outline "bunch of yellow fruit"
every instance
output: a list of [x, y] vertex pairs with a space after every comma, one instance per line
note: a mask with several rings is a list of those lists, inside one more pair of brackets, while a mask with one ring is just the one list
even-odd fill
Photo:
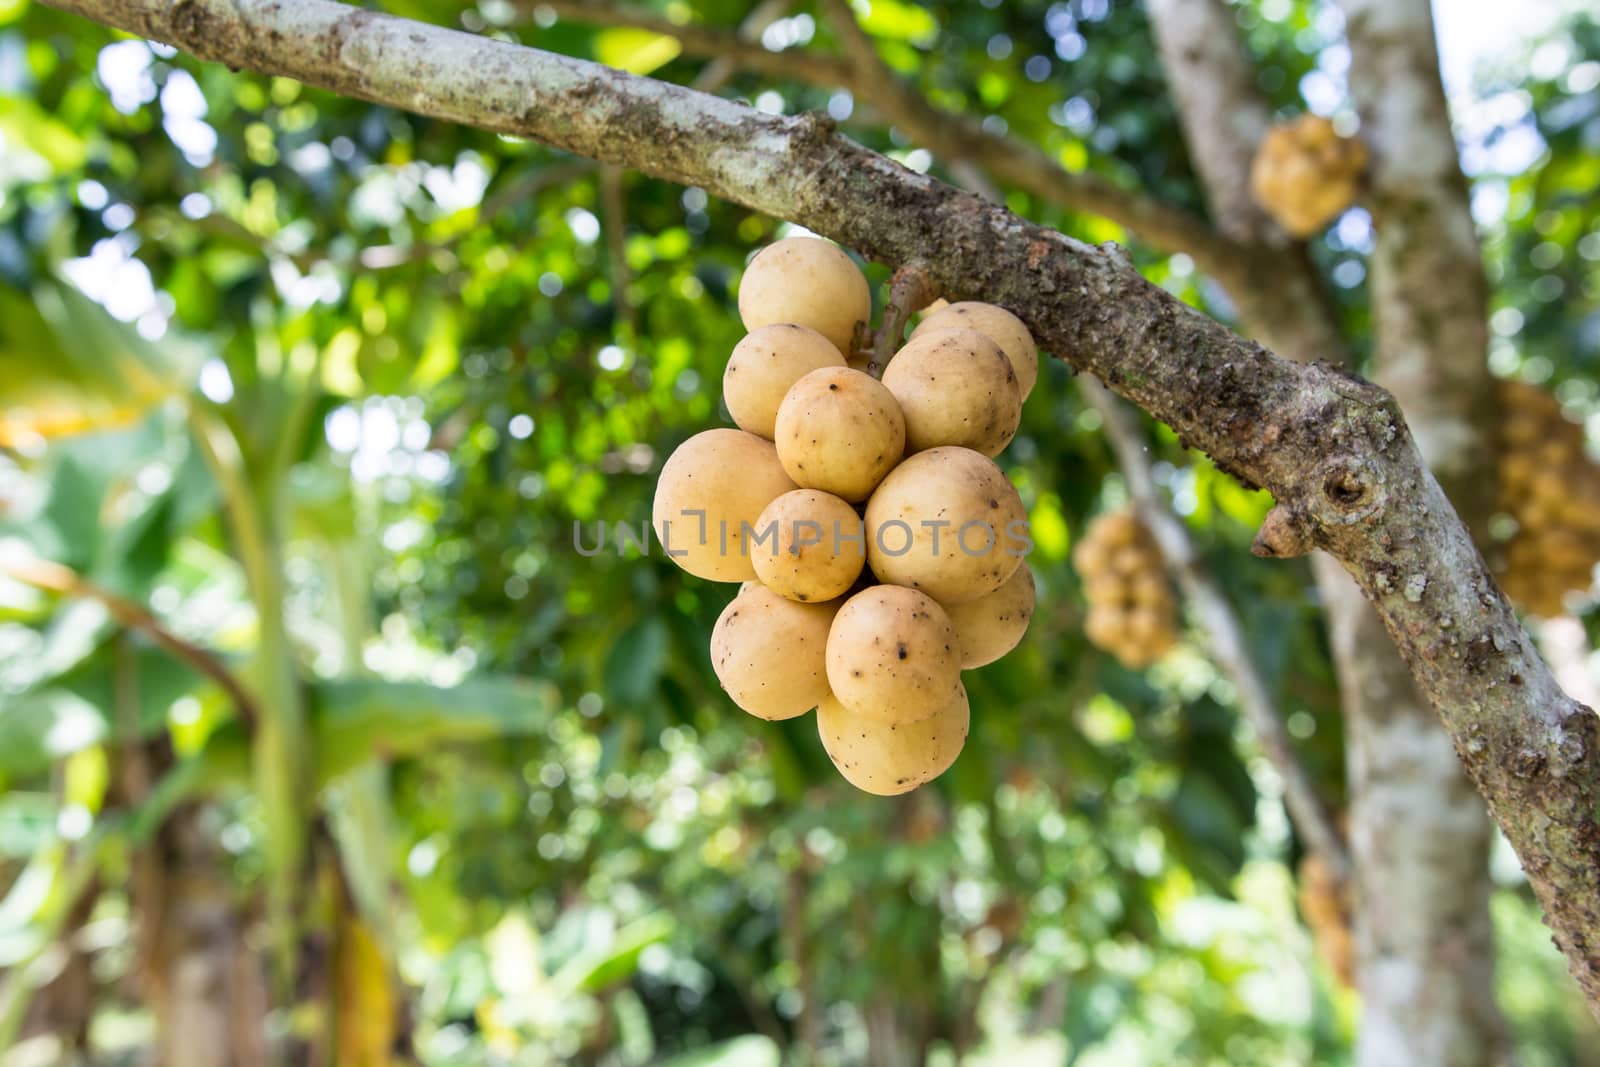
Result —
[[1600, 469], [1586, 454], [1583, 428], [1565, 417], [1556, 398], [1543, 390], [1523, 382], [1499, 382], [1499, 508], [1516, 520], [1516, 531], [1504, 546], [1500, 579], [1507, 594], [1527, 611], [1548, 617], [1563, 614], [1565, 594], [1590, 590], [1595, 563], [1600, 562]]
[[668, 556], [690, 573], [712, 580], [745, 583], [717, 621], [711, 640], [712, 664], [727, 694], [743, 710], [770, 721], [797, 717], [815, 708], [823, 746], [846, 779], [865, 791], [887, 796], [906, 792], [944, 772], [959, 754], [968, 731], [969, 706], [960, 671], [993, 662], [1018, 645], [1035, 607], [1033, 576], [1022, 559], [1031, 544], [1021, 497], [992, 459], [1012, 440], [1037, 373], [1037, 348], [1021, 320], [997, 306], [960, 302], [926, 315], [877, 379], [851, 366], [859, 326], [871, 320], [867, 280], [842, 249], [815, 238], [789, 238], [763, 249], [750, 263], [739, 286], [739, 310], [748, 334], [734, 348], [723, 375], [724, 401], [739, 429], [711, 429], [686, 440], [662, 466], [653, 507], [655, 532]]
[[1090, 643], [1115, 655], [1125, 666], [1134, 669], [1146, 667], [1161, 657], [1176, 643], [1178, 635], [1177, 604], [1165, 578], [1162, 552], [1131, 508], [1103, 514], [1091, 522], [1072, 554], [1073, 563], [1084, 583], [1089, 612], [1084, 628]]
[[1367, 147], [1358, 139], [1339, 135], [1331, 121], [1323, 117], [1309, 114], [1273, 126], [1262, 140], [1252, 165], [1250, 178], [1253, 195], [1262, 208], [1291, 235], [1304, 238], [1316, 233], [1354, 203], [1359, 193], [1368, 160]]

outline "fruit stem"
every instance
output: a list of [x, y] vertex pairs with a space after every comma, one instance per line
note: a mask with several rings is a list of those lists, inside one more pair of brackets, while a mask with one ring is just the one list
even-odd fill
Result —
[[881, 378], [884, 369], [903, 341], [906, 323], [912, 313], [928, 305], [940, 295], [938, 287], [923, 265], [913, 262], [902, 266], [893, 274], [887, 287], [887, 297], [880, 330], [876, 337], [872, 357], [867, 371], [873, 378]]

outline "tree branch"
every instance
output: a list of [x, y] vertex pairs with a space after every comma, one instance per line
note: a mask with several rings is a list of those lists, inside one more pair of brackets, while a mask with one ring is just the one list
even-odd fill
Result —
[[1234, 684], [1239, 707], [1283, 783], [1285, 804], [1295, 828], [1310, 850], [1321, 856], [1335, 879], [1342, 887], [1350, 875], [1350, 859], [1341, 833], [1290, 740], [1280, 712], [1254, 662], [1237, 615], [1197, 551], [1182, 520], [1163, 501], [1154, 483], [1144, 435], [1127, 406], [1091, 377], [1079, 377], [1080, 391], [1102, 415], [1106, 436], [1110, 440], [1140, 518], [1153, 537], [1192, 610], [1196, 613], [1208, 638], [1213, 659]]
[[600, 168], [598, 185], [601, 219], [609, 263], [613, 305], [618, 323], [626, 332], [627, 344], [631, 347], [638, 345], [639, 337], [637, 309], [632, 298], [632, 274], [626, 256], [626, 208], [622, 167], [607, 163]]
[[744, 68], [822, 88], [848, 89], [860, 103], [871, 105], [905, 133], [951, 165], [979, 163], [1001, 180], [1065, 208], [1110, 218], [1159, 248], [1186, 252], [1209, 274], [1239, 277], [1234, 251], [1205, 221], [1140, 192], [1123, 188], [1096, 174], [1067, 171], [1041, 149], [1019, 139], [985, 130], [974, 117], [940, 110], [885, 65], [870, 37], [861, 29], [846, 0], [823, 0], [819, 3], [845, 50], [845, 57], [794, 50], [773, 52], [728, 30], [698, 25], [680, 25], [640, 5], [609, 0], [549, 0], [539, 4], [573, 20], [597, 25], [634, 27], [674, 37], [687, 53], [716, 57]]
[[1138, 191], [1125, 189], [1093, 173], [1068, 171], [1037, 146], [1012, 136], [988, 132], [976, 118], [935, 108], [924, 95], [889, 68], [858, 21], [848, 0], [818, 0], [818, 7], [839, 39], [850, 61], [853, 94], [880, 109], [912, 139], [949, 163], [965, 162], [979, 164], [999, 180], [1069, 209], [1102, 216], [1122, 225], [1156, 247], [1188, 253], [1204, 271], [1220, 277], [1238, 277], [1235, 250], [1206, 221]]
[[143, 632], [174, 657], [215, 682], [231, 699], [246, 728], [252, 729], [259, 718], [254, 698], [232, 672], [215, 654], [172, 633], [144, 607], [90, 582], [68, 567], [43, 559], [29, 559], [4, 563], [3, 571], [8, 577], [35, 588], [60, 595], [93, 600], [104, 606], [110, 615], [126, 628]]
[[54, 5], [232, 66], [291, 77], [322, 88], [499, 133], [526, 137], [687, 185], [812, 229], [886, 263], [923, 262], [941, 290], [956, 299], [983, 299], [1014, 311], [1048, 350], [1144, 407], [1242, 481], [1272, 490], [1286, 519], [1305, 530], [1307, 541], [1339, 558], [1383, 617], [1423, 692], [1435, 704], [1530, 876], [1581, 986], [1600, 1005], [1600, 824], [1600, 717], [1563, 695], [1522, 629], [1446, 497], [1423, 464], [1392, 396], [1335, 368], [1282, 361], [1144, 280], [1117, 246], [1094, 247], [1042, 228], [840, 138], [818, 115], [784, 117], [580, 60], [319, 0], [53, 0]]

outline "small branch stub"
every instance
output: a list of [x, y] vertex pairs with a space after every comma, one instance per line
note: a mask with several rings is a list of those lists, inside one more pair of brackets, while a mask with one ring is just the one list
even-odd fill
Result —
[[902, 344], [905, 326], [911, 315], [939, 297], [938, 288], [924, 267], [916, 263], [909, 263], [897, 269], [891, 278], [881, 326], [877, 336], [868, 372], [873, 378], [880, 378], [889, 361]]
[[1308, 554], [1312, 548], [1311, 540], [1291, 511], [1283, 505], [1278, 505], [1269, 512], [1251, 547], [1252, 554], [1264, 558], [1294, 558]]

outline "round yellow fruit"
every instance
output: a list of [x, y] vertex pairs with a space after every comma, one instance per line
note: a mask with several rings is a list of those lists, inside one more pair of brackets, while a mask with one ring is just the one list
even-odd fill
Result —
[[1020, 423], [1022, 396], [1010, 360], [991, 339], [971, 329], [953, 328], [920, 332], [893, 356], [883, 374], [882, 382], [896, 398], [905, 417], [908, 451], [916, 452], [944, 445], [965, 446], [992, 458], [1011, 442]]
[[998, 660], [1017, 646], [1027, 631], [1035, 606], [1035, 581], [1030, 568], [1024, 563], [1000, 588], [973, 601], [947, 606], [946, 611], [955, 629], [962, 653], [961, 666], [965, 669], [980, 667]]
[[753, 528], [763, 509], [776, 497], [797, 487], [785, 474], [773, 443], [742, 430], [724, 429], [707, 430], [684, 441], [666, 461], [658, 478], [652, 511], [654, 529], [666, 555], [687, 572], [708, 580], [738, 582], [757, 577], [747, 546], [745, 524]]
[[1125, 630], [1129, 643], [1145, 654], [1148, 662], [1154, 662], [1176, 642], [1177, 635], [1172, 625], [1171, 612], [1145, 607], [1138, 607], [1129, 612], [1126, 617]]
[[866, 512], [869, 566], [881, 581], [920, 590], [946, 605], [972, 601], [999, 588], [1020, 567], [1027, 544], [1026, 513], [1018, 493], [993, 460], [971, 449], [949, 446], [915, 453], [893, 470], [869, 500]]
[[1126, 603], [1134, 607], [1153, 609], [1170, 609], [1174, 606], [1171, 592], [1164, 577], [1164, 572], [1159, 569], [1159, 561], [1151, 560], [1149, 569], [1133, 577], [1125, 583], [1122, 595]]
[[828, 681], [835, 696], [854, 713], [866, 719], [899, 724], [919, 721], [934, 714], [947, 703], [959, 679], [962, 652], [953, 626], [945, 610], [927, 595], [900, 586], [882, 585], [869, 588], [848, 599], [839, 611], [828, 636], [826, 660]]
[[748, 265], [738, 287], [738, 309], [745, 328], [751, 331], [775, 323], [793, 323], [808, 327], [825, 336], [842, 354], [849, 354], [856, 323], [870, 321], [871, 297], [866, 279], [854, 263], [838, 246], [816, 238], [796, 237], [778, 241], [759, 252]]
[[783, 468], [799, 486], [823, 490], [852, 502], [866, 499], [889, 471], [902, 459], [905, 447], [905, 422], [895, 398], [882, 383], [861, 372], [846, 368], [827, 368], [811, 371], [793, 384], [777, 412], [775, 443]]
[[1037, 380], [1038, 368], [1037, 346], [1029, 331], [1018, 317], [996, 305], [971, 300], [947, 305], [924, 317], [912, 333], [913, 340], [923, 333], [945, 328], [967, 328], [983, 334], [1000, 347], [1012, 364], [1023, 401], [1030, 394]]
[[1127, 640], [1124, 612], [1114, 606], [1092, 602], [1084, 624], [1085, 633], [1091, 644], [1104, 649], [1121, 647]]
[[778, 497], [760, 514], [751, 548], [756, 573], [766, 587], [788, 599], [803, 602], [823, 602], [841, 596], [854, 584], [865, 564], [865, 540], [862, 521], [852, 506], [839, 497], [820, 490], [798, 489]]
[[785, 599], [758, 585], [740, 592], [725, 608], [714, 627], [710, 643], [712, 665], [723, 688], [738, 707], [761, 719], [780, 720], [796, 717], [817, 706], [829, 693], [825, 663], [826, 640], [839, 603], [803, 604]]
[[772, 440], [778, 408], [789, 388], [804, 374], [821, 367], [845, 367], [845, 359], [836, 347], [817, 331], [791, 323], [780, 323], [761, 327], [751, 332], [736, 345], [726, 366], [723, 381], [724, 400], [735, 422], [747, 431]]
[[949, 700], [932, 715], [918, 722], [899, 724], [886, 723], [857, 714], [831, 696], [818, 705], [818, 730], [826, 753], [844, 778], [860, 790], [885, 797], [906, 793], [937, 777], [952, 765], [962, 749], [969, 730], [970, 712], [967, 694], [958, 681]]

